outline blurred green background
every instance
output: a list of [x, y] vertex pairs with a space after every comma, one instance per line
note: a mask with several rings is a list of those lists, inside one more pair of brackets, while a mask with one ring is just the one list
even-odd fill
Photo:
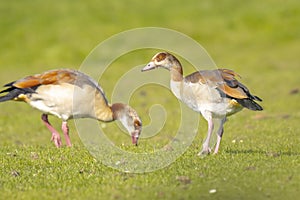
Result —
[[[71, 121], [71, 135], [75, 148], [58, 150], [49, 143], [50, 135], [40, 121], [40, 113], [21, 103], [10, 102], [0, 104], [0, 140], [2, 161], [1, 188], [4, 192], [3, 198], [15, 198], [30, 199], [38, 197], [49, 198], [67, 198], [80, 199], [88, 197], [94, 199], [104, 198], [117, 199], [135, 198], [142, 199], [156, 198], [161, 199], [198, 199], [202, 197], [216, 199], [290, 199], [299, 195], [299, 158], [300, 76], [300, 4], [298, 0], [276, 0], [256, 1], [218, 0], [202, 1], [193, 0], [183, 1], [139, 1], [135, 0], [123, 1], [112, 0], [88, 1], [11, 0], [0, 2], [0, 84], [2, 85], [25, 76], [57, 68], [71, 68], [78, 69], [88, 54], [99, 44], [113, 35], [129, 29], [145, 27], [164, 27], [184, 33], [200, 43], [208, 52], [218, 66], [232, 69], [243, 76], [242, 81], [257, 95], [263, 99], [262, 106], [266, 109], [259, 113], [244, 111], [234, 116], [226, 125], [224, 139], [220, 155], [202, 160], [196, 156], [206, 132], [206, 126], [204, 120], [200, 127], [198, 136], [189, 151], [172, 166], [162, 171], [142, 176], [122, 174], [103, 166], [98, 166], [83, 148], [74, 126]], [[128, 55], [114, 64], [121, 69], [108, 71], [104, 80], [100, 83], [110, 99], [112, 89], [118, 77], [134, 66], [148, 62], [155, 51], [145, 51], [141, 57]], [[136, 108], [145, 122], [150, 122], [146, 110], [150, 103], [165, 101], [171, 107], [177, 103], [171, 93], [164, 92], [166, 96], [155, 97], [155, 89], [148, 88], [146, 97], [141, 97], [142, 89], [131, 101], [132, 106]], [[38, 166], [47, 166], [48, 158], [57, 156], [60, 162], [53, 164], [53, 169], [28, 183], [28, 177], [32, 177], [31, 164]], [[83, 178], [77, 177], [82, 165], [90, 172]], [[32, 164], [32, 152], [39, 154], [39, 163]], [[13, 170], [19, 170], [23, 176], [14, 177]], [[209, 188], [217, 187], [216, 194], [209, 194]], [[55, 126], [59, 127], [60, 120], [51, 118]], [[55, 182], [55, 177], [64, 177], [70, 171], [70, 175]], [[125, 135], [119, 143], [128, 142]], [[185, 74], [192, 72], [187, 65]], [[50, 175], [49, 182], [41, 181]], [[146, 141], [142, 141], [146, 148], [150, 148]], [[155, 138], [151, 141], [163, 145]], [[166, 128], [172, 132], [172, 124]], [[162, 75], [169, 79], [166, 73], [162, 71]], [[54, 192], [62, 195], [50, 196]], [[61, 154], [68, 158], [61, 160]], [[243, 141], [238, 144], [231, 141]]]

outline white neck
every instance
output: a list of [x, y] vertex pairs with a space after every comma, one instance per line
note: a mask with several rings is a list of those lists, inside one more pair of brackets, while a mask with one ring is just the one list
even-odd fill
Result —
[[173, 94], [180, 100], [182, 100], [181, 95], [182, 97], [182, 83], [184, 82], [180, 81], [174, 81], [171, 79], [170, 83], [170, 87]]

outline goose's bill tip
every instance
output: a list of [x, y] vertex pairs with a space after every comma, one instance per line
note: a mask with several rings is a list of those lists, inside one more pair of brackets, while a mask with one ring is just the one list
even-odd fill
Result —
[[132, 136], [132, 144], [136, 146], [138, 146], [138, 137]]
[[142, 72], [151, 70], [156, 68], [155, 64], [152, 62], [149, 63], [141, 70]]

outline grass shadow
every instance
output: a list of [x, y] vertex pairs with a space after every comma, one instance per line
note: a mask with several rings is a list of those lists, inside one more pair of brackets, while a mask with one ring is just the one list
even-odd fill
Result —
[[271, 157], [288, 156], [300, 156], [300, 154], [299, 152], [285, 151], [274, 151], [258, 150], [248, 149], [244, 149], [242, 150], [225, 150], [226, 153], [233, 154], [258, 154], [265, 155]]

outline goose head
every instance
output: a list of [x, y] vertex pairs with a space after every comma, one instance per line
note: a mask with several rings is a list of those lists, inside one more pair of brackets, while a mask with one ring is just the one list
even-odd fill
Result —
[[161, 52], [154, 55], [154, 56], [148, 64], [141, 70], [142, 72], [151, 70], [157, 68], [164, 68], [171, 72], [171, 79], [174, 81], [182, 81], [183, 79], [183, 72], [181, 64], [177, 58], [173, 55], [167, 52]]
[[142, 122], [136, 111], [128, 105], [120, 103], [116, 103], [111, 106], [111, 107], [113, 114], [113, 116], [115, 120], [119, 120], [129, 133], [130, 134], [132, 139], [132, 143], [137, 146], [138, 144], [139, 135], [141, 134], [142, 126]]
[[162, 52], [155, 54], [151, 60], [142, 70], [143, 71], [148, 71], [157, 68], [161, 67], [167, 69], [167, 70], [171, 70], [171, 68], [175, 66], [179, 62], [172, 54], [165, 52]]

